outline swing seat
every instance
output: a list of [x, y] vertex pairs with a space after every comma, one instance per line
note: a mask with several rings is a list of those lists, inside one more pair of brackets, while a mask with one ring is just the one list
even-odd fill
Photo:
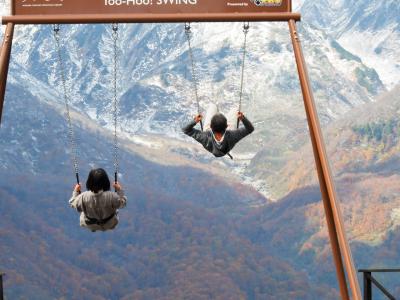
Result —
[[107, 218], [102, 220], [98, 220], [93, 218], [88, 218], [87, 216], [81, 215], [81, 227], [83, 227], [91, 231], [92, 232], [101, 231], [105, 231], [114, 230], [117, 226], [119, 222], [118, 218], [116, 218], [116, 217], [118, 213], [116, 212], [111, 216]]
[[99, 220], [95, 218], [91, 218], [86, 215], [85, 216], [85, 221], [87, 225], [95, 225], [103, 226], [118, 214], [115, 212], [110, 216], [104, 219], [100, 220]]

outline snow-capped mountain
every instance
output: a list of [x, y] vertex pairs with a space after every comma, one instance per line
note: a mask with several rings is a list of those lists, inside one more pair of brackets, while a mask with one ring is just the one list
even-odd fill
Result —
[[[187, 44], [182, 24], [120, 24], [118, 46], [118, 93], [120, 101], [120, 118], [121, 130], [127, 134], [141, 135], [151, 143], [154, 135], [161, 135], [171, 140], [182, 140], [186, 142], [173, 151], [197, 160], [210, 162], [212, 158], [198, 148], [196, 144], [182, 135], [180, 128], [196, 111], [196, 104], [193, 94]], [[252, 23], [249, 35], [247, 63], [245, 71], [243, 109], [245, 113], [256, 125], [256, 132], [234, 150], [235, 161], [221, 160], [221, 164], [231, 166], [235, 173], [245, 174], [254, 183], [254, 169], [247, 164], [256, 155], [258, 161], [267, 154], [268, 159], [285, 159], [286, 155], [304, 144], [307, 130], [302, 99], [287, 25], [274, 23]], [[356, 106], [370, 101], [385, 88], [377, 72], [364, 64], [361, 58], [343, 48], [330, 32], [309, 23], [307, 15], [299, 29], [322, 124], [327, 124]], [[110, 25], [62, 25], [60, 31], [63, 57], [67, 72], [67, 85], [73, 108], [82, 112], [102, 126], [111, 128], [112, 122], [111, 108], [112, 92], [112, 41]], [[242, 24], [211, 23], [207, 24], [192, 24], [192, 41], [199, 84], [200, 103], [204, 111], [210, 102], [218, 102], [221, 111], [226, 112], [238, 106], [243, 35]], [[62, 104], [63, 98], [52, 26], [16, 26], [9, 80], [23, 89], [35, 93], [43, 93], [42, 98]], [[265, 186], [265, 182], [260, 178], [259, 186]], [[7, 102], [12, 100], [13, 95], [8, 95]]]
[[[177, 124], [176, 115], [168, 116], [157, 116], [163, 111], [169, 111], [173, 105], [177, 114], [182, 116], [196, 109], [192, 93], [191, 77], [186, 42], [181, 24], [155, 25], [129, 25], [120, 25], [120, 37], [119, 74], [118, 85], [121, 97], [121, 115], [129, 118], [127, 127], [129, 131], [150, 118], [154, 122], [148, 127], [157, 129], [158, 122], [167, 121]], [[327, 89], [323, 97], [331, 99], [322, 99], [322, 113], [328, 120], [343, 113], [353, 106], [370, 100], [382, 87], [374, 71], [368, 69], [357, 59], [320, 31], [305, 26], [302, 31], [307, 56], [316, 94]], [[272, 111], [283, 106], [297, 106], [296, 100], [280, 101], [299, 94], [297, 75], [286, 26], [279, 24], [257, 24], [252, 26], [249, 38], [249, 54], [245, 80], [245, 106], [251, 106], [255, 111], [265, 110], [265, 104], [270, 104], [267, 110]], [[103, 26], [62, 26], [62, 38], [65, 44], [63, 48], [72, 100], [76, 107], [95, 113], [92, 117], [99, 119], [107, 119], [106, 113], [111, 97], [112, 50], [110, 28]], [[240, 76], [240, 64], [242, 40], [236, 36], [241, 33], [241, 23], [230, 26], [224, 24], [194, 24], [193, 44], [199, 79], [199, 92], [202, 106], [206, 107], [210, 101], [218, 101], [223, 111], [237, 105]], [[51, 26], [38, 26], [17, 30], [13, 59], [42, 81], [61, 90]], [[136, 120], [131, 119], [132, 113], [136, 113]], [[32, 43], [25, 42], [32, 39]]]
[[366, 65], [376, 70], [385, 86], [390, 89], [400, 82], [400, 2], [395, 0], [380, 1], [378, 0], [369, 1], [357, 0], [337, 0], [333, 1], [319, 0], [306, 0], [303, 5], [301, 11], [307, 23], [311, 23], [318, 28], [323, 30], [333, 38], [337, 40], [345, 49], [360, 57]]

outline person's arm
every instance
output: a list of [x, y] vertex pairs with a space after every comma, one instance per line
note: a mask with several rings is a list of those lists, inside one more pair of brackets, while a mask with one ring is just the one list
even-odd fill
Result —
[[198, 115], [194, 118], [195, 119], [181, 129], [187, 135], [193, 138], [200, 143], [205, 147], [206, 147], [208, 139], [208, 136], [206, 132], [203, 132], [194, 128], [197, 123], [201, 121], [202, 117], [201, 115]]
[[239, 112], [238, 115], [239, 120], [241, 120], [244, 126], [238, 129], [234, 130], [231, 131], [232, 141], [230, 142], [234, 145], [235, 144], [242, 139], [253, 132], [254, 131], [254, 127], [250, 121], [245, 117], [243, 113]]
[[71, 199], [70, 198], [69, 203], [71, 207], [76, 209], [78, 212], [82, 212], [82, 203], [80, 195], [81, 195], [81, 187], [78, 183], [74, 188]]
[[124, 191], [119, 183], [115, 182], [113, 185], [116, 191], [115, 196], [114, 198], [113, 196], [113, 207], [116, 209], [124, 208], [125, 207], [127, 202], [127, 198], [124, 193]]
[[243, 118], [241, 120], [244, 126], [245, 131], [246, 129], [247, 134], [250, 134], [254, 131], [254, 127], [250, 121], [243, 115]]

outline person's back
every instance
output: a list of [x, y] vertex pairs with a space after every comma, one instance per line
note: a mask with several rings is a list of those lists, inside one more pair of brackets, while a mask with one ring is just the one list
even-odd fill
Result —
[[254, 128], [250, 121], [239, 111], [238, 117], [243, 123], [244, 127], [232, 130], [227, 130], [227, 120], [225, 116], [219, 113], [216, 114], [212, 117], [210, 126], [212, 130], [207, 130], [203, 132], [194, 128], [196, 124], [200, 122], [203, 117], [200, 115], [196, 116], [194, 120], [181, 129], [186, 135], [190, 136], [199, 142], [207, 150], [217, 157], [221, 157], [227, 155], [239, 141], [254, 131]]
[[86, 184], [88, 191], [80, 194], [80, 185], [76, 185], [72, 197], [69, 201], [70, 205], [80, 213], [80, 226], [85, 227], [92, 231], [102, 230], [102, 231], [114, 229], [118, 223], [117, 210], [126, 206], [127, 199], [120, 184], [114, 182], [115, 192], [110, 191], [110, 182], [106, 172], [102, 169], [95, 169], [90, 172]]

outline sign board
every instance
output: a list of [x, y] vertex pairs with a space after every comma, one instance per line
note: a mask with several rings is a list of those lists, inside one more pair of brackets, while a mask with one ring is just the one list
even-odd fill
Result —
[[175, 14], [183, 13], [188, 14], [209, 14], [218, 13], [227, 14], [267, 12], [276, 13], [291, 12], [291, 0], [12, 0], [12, 6], [14, 15], [66, 15], [89, 14]]

